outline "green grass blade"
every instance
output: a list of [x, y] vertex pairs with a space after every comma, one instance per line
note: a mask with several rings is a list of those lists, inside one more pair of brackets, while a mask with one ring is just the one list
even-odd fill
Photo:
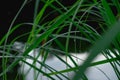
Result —
[[[120, 31], [120, 26], [119, 28], [120, 23], [120, 19], [114, 26], [111, 27], [113, 28], [111, 28], [107, 31], [105, 35], [103, 35], [103, 38], [97, 41], [95, 45], [92, 47], [90, 53], [91, 53], [83, 64], [83, 65], [79, 67], [78, 71], [74, 77], [73, 80], [79, 80], [81, 78], [82, 74], [87, 68], [94, 59], [98, 54], [109, 46], [112, 41], [113, 41]], [[112, 35], [110, 34], [113, 33]]]
[[[106, 0], [102, 0], [102, 4], [105, 11], [105, 14], [103, 14], [103, 18], [106, 18], [105, 20], [107, 24], [108, 22], [108, 25], [111, 25], [115, 23], [116, 21], [115, 15], [113, 13], [107, 1]], [[106, 17], [104, 17], [104, 16], [105, 16]]]

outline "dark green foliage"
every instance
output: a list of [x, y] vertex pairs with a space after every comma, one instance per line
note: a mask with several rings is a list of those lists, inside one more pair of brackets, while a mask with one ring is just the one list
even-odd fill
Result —
[[[0, 79], [6, 80], [11, 79], [14, 80], [14, 79], [17, 75], [12, 75], [15, 76], [15, 77], [11, 78], [10, 74], [15, 73], [17, 74], [17, 72], [19, 61], [23, 60], [28, 55], [30, 51], [36, 48], [38, 48], [42, 50], [40, 54], [46, 59], [48, 55], [53, 55], [59, 58], [60, 57], [54, 54], [55, 53], [65, 55], [70, 57], [72, 62], [75, 64], [75, 61], [73, 60], [72, 59], [68, 53], [77, 53], [89, 51], [92, 53], [90, 55], [84, 64], [79, 68], [77, 73], [79, 73], [80, 73], [81, 77], [77, 74], [74, 78], [75, 80], [79, 80], [79, 78], [82, 78], [83, 74], [81, 74], [80, 71], [84, 71], [82, 73], [91, 65], [91, 61], [101, 52], [105, 54], [108, 59], [109, 60], [108, 56], [109, 56], [113, 59], [115, 58], [109, 54], [105, 49], [109, 49], [115, 53], [116, 54], [112, 54], [116, 57], [119, 58], [120, 55], [114, 52], [114, 48], [118, 50], [118, 52], [120, 51], [119, 32], [119, 27], [120, 1], [118, 0], [90, 0], [92, 1], [86, 0], [70, 0], [66, 1], [62, 0], [31, 0], [29, 1], [25, 0], [21, 6], [21, 7], [17, 8], [16, 14], [13, 14], [13, 20], [12, 18], [8, 25], [4, 25], [8, 27], [6, 28], [5, 26], [6, 31], [2, 33], [1, 32], [0, 41], [0, 52], [1, 50], [0, 59], [0, 64], [3, 66], [0, 66]], [[27, 47], [24, 52], [24, 53], [20, 55], [24, 57], [17, 58], [18, 54], [19, 51], [12, 53], [11, 53], [13, 48], [9, 47], [9, 48], [5, 46], [10, 45], [8, 46], [13, 45], [15, 41], [25, 42], [27, 45]], [[119, 77], [120, 73], [117, 67], [110, 61], [107, 62], [110, 62], [116, 72], [118, 79], [120, 79]], [[36, 71], [36, 69], [48, 77], [50, 78], [52, 77], [48, 74], [43, 72], [34, 66], [34, 64], [30, 65], [32, 69], [33, 67]], [[12, 55], [13, 59], [6, 58], [5, 56], [9, 56]], [[119, 64], [119, 61], [116, 60], [115, 63]], [[5, 22], [5, 24], [8, 24], [8, 23]], [[15, 79], [16, 80], [18, 80], [18, 78]], [[59, 74], [59, 72], [56, 73]], [[3, 24], [2, 27], [3, 29]], [[8, 54], [3, 54], [6, 53]], [[44, 67], [44, 62], [43, 65]]]

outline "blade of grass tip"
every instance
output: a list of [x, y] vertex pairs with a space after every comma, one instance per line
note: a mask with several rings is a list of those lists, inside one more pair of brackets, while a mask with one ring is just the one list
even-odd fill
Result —
[[[88, 57], [83, 64], [79, 67], [78, 71], [75, 75], [72, 80], [77, 80], [81, 79], [82, 74], [86, 71], [87, 68], [93, 60], [99, 53], [100, 55], [100, 52], [109, 46], [112, 41], [113, 41], [120, 31], [120, 26], [119, 28], [120, 23], [120, 19], [116, 24], [109, 29], [108, 30], [103, 36], [103, 38], [97, 41], [95, 45], [92, 47], [90, 52], [91, 54], [90, 53]], [[111, 34], [112, 32], [112, 36]]]
[[[60, 16], [54, 24], [45, 32], [39, 37], [35, 40], [33, 44], [30, 45], [22, 55], [25, 56], [33, 49], [38, 46], [41, 41], [42, 41], [52, 33], [56, 27], [57, 27], [61, 24], [68, 18], [70, 17], [68, 16], [71, 16], [74, 12], [75, 8], [77, 7], [78, 3], [80, 0], [78, 0], [67, 12]], [[17, 63], [18, 65], [18, 62], [23, 58], [17, 58], [12, 64], [3, 71], [0, 75], [1, 76], [8, 71], [8, 70], [13, 68]]]
[[[44, 6], [43, 7], [39, 12], [37, 16], [34, 16], [37, 18], [34, 18], [34, 24], [31, 31], [31, 34], [30, 34], [27, 42], [32, 41], [30, 42], [34, 41], [34, 37], [35, 33], [36, 26], [34, 25], [37, 25], [40, 21], [46, 9], [49, 5], [50, 4], [55, 0], [48, 1], [50, 0], [47, 0]], [[33, 37], [33, 40], [30, 39], [32, 39]], [[35, 15], [35, 14], [34, 13], [34, 15]]]
[[102, 4], [105, 10], [106, 15], [103, 15], [103, 17], [106, 16], [105, 18], [107, 18], [105, 21], [109, 24], [107, 25], [111, 25], [115, 23], [116, 21], [116, 19], [108, 3], [106, 0], [102, 0]]

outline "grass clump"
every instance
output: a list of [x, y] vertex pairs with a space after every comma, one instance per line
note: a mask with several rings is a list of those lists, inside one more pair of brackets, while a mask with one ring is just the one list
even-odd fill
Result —
[[[74, 71], [75, 73], [75, 77], [74, 75], [73, 80], [77, 80], [81, 79], [83, 80], [87, 80], [87, 76], [84, 73], [89, 66], [90, 68], [90, 65], [94, 66], [94, 64], [97, 65], [101, 65], [106, 63], [110, 63], [112, 66], [118, 78], [118, 80], [120, 79], [119, 75], [120, 75], [119, 69], [116, 65], [116, 63], [119, 67], [119, 48], [120, 50], [119, 43], [119, 27], [120, 23], [119, 16], [120, 11], [119, 0], [109, 0], [111, 1], [103, 0], [91, 0], [93, 1], [85, 0], [87, 1], [81, 0], [73, 1], [73, 3], [71, 4], [65, 5], [63, 1], [55, 0], [46, 0], [48, 1], [40, 0], [36, 0], [35, 3], [34, 13], [33, 17], [33, 21], [31, 22], [18, 23], [17, 25], [14, 25], [14, 23], [17, 19], [18, 15], [19, 16], [27, 2], [27, 0], [25, 0], [23, 4], [14, 18], [7, 33], [6, 34], [0, 41], [2, 57], [2, 69], [3, 69], [0, 75], [3, 79], [3, 80], [7, 80], [7, 72], [11, 70], [21, 61], [22, 61], [27, 64], [32, 68], [36, 70], [40, 73], [49, 78], [54, 80], [54, 78], [50, 75], [57, 75], [60, 79], [59, 75], [63, 75], [66, 79], [70, 80], [68, 76], [67, 78], [64, 74], [61, 73]], [[50, 67], [49, 65], [45, 64], [49, 55], [52, 55], [59, 59], [62, 62], [66, 64], [66, 66], [70, 68], [62, 71], [58, 71], [55, 69]], [[25, 36], [29, 36], [26, 39], [26, 45], [25, 49], [22, 54], [18, 54], [19, 52], [15, 54], [11, 54], [11, 46], [14, 42], [24, 38]], [[85, 51], [88, 51], [89, 53], [87, 58], [83, 64], [82, 65], [78, 65], [74, 59], [72, 57], [70, 53], [80, 53]], [[10, 36], [15, 34], [11, 34], [13, 33], [20, 27], [24, 27], [22, 26], [24, 25], [30, 26], [31, 30], [30, 32], [27, 32], [14, 38], [10, 43], [8, 43], [9, 37]], [[56, 55], [55, 53], [61, 54], [66, 56], [70, 58], [71, 62], [76, 66], [73, 68], [66, 62], [68, 61], [63, 61], [60, 56]], [[107, 59], [106, 61], [95, 63], [91, 63], [99, 54], [103, 54]], [[39, 48], [40, 52], [38, 56], [37, 57], [31, 56], [29, 54], [34, 48]], [[7, 64], [9, 60], [10, 59], [5, 56], [12, 56], [13, 60], [11, 64], [8, 67]], [[42, 72], [42, 67], [48, 68], [51, 72], [52, 73], [47, 73], [43, 71]], [[29, 58], [33, 60], [33, 63], [31, 64], [24, 59], [27, 57], [31, 57]], [[42, 57], [43, 61], [41, 62], [37, 60], [40, 55], [42, 55]], [[36, 67], [36, 62], [43, 66], [39, 67], [41, 68]], [[44, 4], [43, 5], [41, 9], [38, 8], [41, 7], [40, 3]], [[109, 50], [114, 53], [110, 54]], [[16, 80], [17, 80], [17, 75], [15, 79]], [[114, 8], [116, 10], [113, 10], [113, 6]], [[38, 74], [35, 71], [36, 75]], [[114, 51], [117, 50], [118, 52]], [[37, 80], [37, 76], [36, 79], [34, 80]], [[17, 57], [20, 56], [22, 57]]]

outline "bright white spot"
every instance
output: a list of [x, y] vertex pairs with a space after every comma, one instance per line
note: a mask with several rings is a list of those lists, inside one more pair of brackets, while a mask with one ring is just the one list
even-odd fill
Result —
[[[89, 80], [110, 80], [108, 79], [113, 80], [117, 80], [116, 74], [115, 74], [113, 69], [111, 65], [108, 63], [100, 65], [99, 65], [92, 67], [90, 67], [86, 73], [86, 77], [87, 76]], [[39, 74], [37, 78], [37, 80], [50, 80], [52, 79], [48, 79], [45, 75], [44, 77], [39, 71], [39, 73], [28, 65], [26, 64], [21, 63], [21, 67], [20, 70], [23, 71], [24, 74], [26, 74], [25, 80], [34, 80], [34, 76], [38, 74], [36, 73], [38, 73]], [[45, 62], [46, 64], [55, 69], [58, 71], [67, 69], [66, 66], [66, 64], [62, 62], [62, 61], [55, 57], [54, 57], [47, 59]], [[72, 54], [72, 55], [77, 57], [72, 57], [74, 61], [77, 61], [75, 62], [79, 65], [83, 63], [83, 60], [85, 60], [87, 56], [87, 53], [83, 53], [85, 54]], [[73, 63], [70, 59], [70, 58], [67, 57], [67, 58], [64, 56], [62, 56], [61, 59], [64, 59], [62, 60], [67, 61], [67, 63], [73, 67], [74, 66], [76, 66]], [[105, 58], [104, 56], [100, 55], [95, 59], [95, 61], [104, 60]], [[32, 56], [36, 57], [37, 56], [36, 54], [38, 53], [34, 50], [30, 52], [29, 55]], [[70, 80], [73, 76], [75, 74], [72, 72], [70, 73], [64, 73], [64, 75], [69, 76]], [[33, 60], [31, 59], [26, 59], [26, 63], [27, 62], [31, 64], [33, 64]], [[41, 66], [40, 64], [36, 62], [34, 65], [35, 65], [39, 70]], [[60, 79], [56, 76], [54, 75], [50, 76], [56, 79], [54, 80], [58, 80]], [[47, 73], [49, 73], [51, 72], [44, 68], [41, 69]], [[59, 75], [60, 76], [62, 80], [69, 80], [63, 77], [63, 76]], [[36, 60], [42, 61], [42, 59], [40, 55], [39, 58]], [[77, 59], [78, 58], [80, 59]]]
[[[112, 67], [109, 63], [105, 63], [107, 64], [96, 65], [98, 66], [89, 67], [87, 72], [85, 73], [88, 79], [89, 80], [118, 80], [116, 75]], [[23, 74], [25, 75], [25, 80], [52, 80], [48, 78], [39, 71], [39, 72], [33, 68], [29, 65], [23, 62], [20, 62], [21, 67], [20, 67], [19, 71]], [[45, 65], [46, 64], [56, 70], [59, 71], [64, 70], [69, 68], [65, 66], [67, 65], [66, 64], [56, 57], [55, 56], [51, 58], [49, 58], [45, 61]], [[87, 57], [88, 55], [88, 53], [74, 54], [76, 53], [72, 54], [72, 59], [78, 64], [76, 65], [81, 65]], [[32, 65], [40, 70], [44, 71], [46, 73], [50, 73], [50, 71], [44, 67], [41, 68], [41, 64], [39, 62], [33, 63], [34, 61], [34, 59], [28, 58], [26, 58], [25, 61], [30, 64], [32, 64]], [[69, 65], [73, 67], [75, 66], [74, 64], [69, 57], [64, 56], [60, 56], [62, 60], [66, 61]], [[28, 54], [34, 58], [36, 58], [39, 54], [38, 52], [40, 51], [36, 49], [34, 50], [33, 50]], [[55, 75], [49, 75], [52, 77], [56, 80], [69, 80], [64, 77], [64, 76], [56, 74], [60, 77], [58, 77]], [[95, 62], [107, 59], [102, 55], [100, 55], [93, 61]], [[69, 73], [71, 72], [67, 73], [62, 73], [70, 79], [73, 77], [74, 73], [74, 72]], [[40, 55], [37, 59], [37, 61], [43, 62], [43, 60], [41, 56]], [[17, 48], [21, 48], [23, 47], [18, 47], [17, 45]], [[34, 78], [36, 77], [37, 79]], [[18, 44], [17, 42], [16, 44]]]

